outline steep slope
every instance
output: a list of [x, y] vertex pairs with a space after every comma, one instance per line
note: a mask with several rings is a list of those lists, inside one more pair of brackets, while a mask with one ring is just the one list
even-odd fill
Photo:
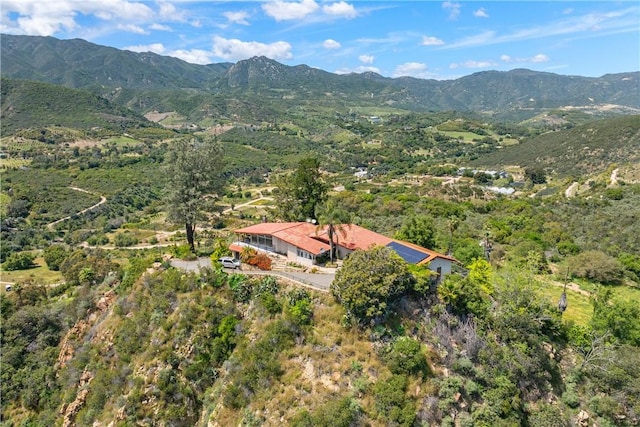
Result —
[[549, 132], [523, 142], [517, 145], [511, 146], [482, 157], [473, 163], [477, 165], [496, 167], [508, 165], [519, 165], [525, 167], [542, 167], [560, 176], [565, 176], [591, 174], [595, 172], [601, 172], [614, 163], [623, 163], [636, 164], [640, 162], [640, 115], [634, 115], [595, 121], [563, 131]]
[[1, 113], [2, 125], [1, 130], [3, 135], [11, 134], [19, 129], [32, 128], [55, 125], [86, 130], [93, 127], [100, 127], [120, 130], [132, 127], [148, 127], [156, 125], [130, 110], [111, 103], [105, 99], [83, 90], [71, 89], [60, 86], [30, 81], [6, 79], [1, 80]]
[[136, 53], [98, 45], [80, 39], [62, 40], [51, 37], [2, 35], [2, 76], [13, 78], [35, 80], [77, 88], [92, 86], [156, 89], [187, 88], [191, 87], [206, 88], [210, 79], [225, 71], [229, 66], [224, 64], [209, 66], [190, 64], [177, 58], [161, 56], [153, 53]]

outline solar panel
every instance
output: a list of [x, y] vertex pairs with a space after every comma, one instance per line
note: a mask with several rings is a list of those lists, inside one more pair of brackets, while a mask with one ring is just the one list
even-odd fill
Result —
[[412, 248], [404, 245], [399, 242], [394, 241], [386, 245], [388, 247], [392, 249], [397, 253], [407, 262], [412, 264], [416, 264], [428, 257], [429, 255]]

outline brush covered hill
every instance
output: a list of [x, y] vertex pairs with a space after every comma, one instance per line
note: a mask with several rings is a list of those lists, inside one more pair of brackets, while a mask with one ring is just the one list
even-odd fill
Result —
[[[53, 290], [32, 283], [9, 295], [2, 293], [2, 423], [8, 425], [60, 425], [127, 426], [138, 425], [207, 426], [252, 425], [277, 426], [405, 426], [472, 425], [549, 427], [575, 424], [582, 408], [592, 408], [592, 420], [630, 425], [637, 421], [638, 396], [636, 383], [639, 365], [637, 348], [627, 344], [614, 349], [615, 370], [600, 370], [607, 362], [599, 359], [585, 360], [567, 346], [566, 330], [556, 310], [535, 296], [530, 277], [511, 271], [495, 277], [487, 272], [471, 277], [493, 287], [493, 304], [468, 291], [448, 309], [430, 294], [408, 294], [392, 305], [395, 314], [374, 326], [359, 327], [345, 321], [345, 310], [328, 294], [304, 289], [266, 276], [229, 275], [217, 270], [201, 270], [201, 274], [187, 273], [135, 256], [124, 272], [102, 253], [88, 253], [83, 259], [79, 250], [62, 269], [70, 283]], [[476, 317], [454, 314], [461, 304], [469, 304]], [[75, 267], [91, 263], [91, 279]]]
[[21, 129], [58, 126], [84, 130], [98, 127], [121, 132], [131, 128], [148, 127], [159, 127], [154, 123], [149, 121], [142, 116], [126, 108], [108, 101], [87, 91], [68, 88], [61, 86], [31, 81], [8, 79], [3, 78], [1, 82], [1, 107], [2, 135], [12, 134]]
[[570, 129], [545, 133], [526, 140], [519, 144], [507, 147], [481, 157], [474, 161], [476, 165], [496, 167], [502, 167], [510, 165], [518, 165], [522, 167], [541, 167], [560, 177], [579, 176], [601, 173], [612, 164], [640, 164], [640, 114], [593, 121]]

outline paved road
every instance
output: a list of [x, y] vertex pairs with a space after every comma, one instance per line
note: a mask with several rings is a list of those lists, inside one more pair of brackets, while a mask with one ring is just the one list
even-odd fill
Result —
[[[319, 291], [328, 292], [330, 285], [336, 274], [318, 274], [295, 272], [267, 271], [255, 270], [241, 270], [225, 269], [228, 273], [235, 272], [250, 275], [272, 275], [281, 277], [295, 282], [303, 286], [312, 288]], [[211, 267], [211, 260], [207, 257], [203, 257], [192, 261], [187, 261], [173, 258], [170, 262], [173, 267], [192, 272], [196, 272], [203, 267]]]

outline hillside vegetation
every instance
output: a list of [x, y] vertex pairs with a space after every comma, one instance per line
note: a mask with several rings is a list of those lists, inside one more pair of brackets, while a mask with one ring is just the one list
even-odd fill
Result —
[[[337, 76], [304, 66], [288, 67], [265, 58], [202, 67], [155, 55], [124, 52], [83, 42], [3, 35], [2, 134], [0, 141], [0, 270], [4, 284], [0, 292], [0, 426], [365, 426], [632, 426], [640, 423], [640, 239], [639, 117], [635, 115], [638, 72], [587, 79], [521, 70], [480, 73], [450, 82], [387, 78], [371, 73]], [[217, 263], [236, 239], [235, 230], [264, 221], [312, 221], [331, 228], [340, 242], [341, 224], [351, 223], [455, 257], [452, 273], [440, 278], [423, 266], [408, 264], [386, 247], [374, 247], [312, 266], [244, 249], [241, 270], [225, 271]], [[292, 280], [292, 272], [322, 275], [329, 288]], [[598, 107], [600, 102], [620, 102], [609, 110]], [[588, 95], [597, 101], [582, 109]]]
[[474, 164], [487, 166], [502, 165], [519, 165], [523, 167], [531, 167], [542, 166], [551, 173], [563, 177], [587, 175], [602, 171], [610, 164], [638, 164], [640, 160], [640, 115], [633, 115], [604, 120], [594, 121], [561, 132], [548, 132], [529, 139], [518, 145], [499, 150], [475, 160]]
[[1, 113], [2, 123], [1, 131], [3, 135], [12, 134], [21, 129], [43, 127], [55, 125], [86, 130], [102, 128], [112, 131], [116, 130], [120, 133], [132, 128], [156, 126], [127, 108], [110, 104], [106, 99], [87, 92], [48, 84], [8, 79], [2, 79], [1, 83], [2, 107]]

